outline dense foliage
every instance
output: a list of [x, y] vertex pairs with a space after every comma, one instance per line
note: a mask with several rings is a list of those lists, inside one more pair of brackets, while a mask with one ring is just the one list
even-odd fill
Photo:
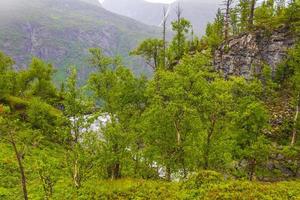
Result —
[[[172, 23], [175, 34], [170, 43], [164, 40], [149, 39], [144, 42], [132, 53], [143, 57], [154, 71], [153, 77], [149, 79], [143, 76], [137, 77], [127, 68], [123, 66], [119, 57], [106, 57], [100, 49], [91, 49], [89, 63], [94, 69], [86, 84], [79, 87], [76, 67], [70, 67], [68, 79], [58, 89], [52, 81], [55, 72], [52, 65], [34, 57], [26, 70], [13, 70], [14, 60], [0, 52], [0, 199], [7, 199], [110, 199], [292, 199], [299, 198], [300, 141], [298, 137], [300, 128], [299, 118], [300, 44], [296, 45], [289, 53], [286, 59], [278, 68], [276, 76], [272, 77], [266, 65], [261, 75], [247, 80], [242, 77], [224, 77], [213, 69], [212, 56], [214, 49], [232, 35], [259, 28], [268, 20], [272, 20], [272, 29], [284, 24], [297, 34], [299, 11], [290, 16], [291, 12], [300, 8], [297, 0], [287, 5], [276, 4], [272, 1], [267, 1], [255, 10], [251, 10], [253, 1], [242, 1], [234, 8], [226, 9], [227, 13], [218, 12], [215, 22], [207, 26], [207, 35], [200, 39], [194, 37], [190, 23], [178, 15], [178, 20]], [[290, 107], [289, 112], [285, 114], [286, 121], [278, 126], [273, 124], [274, 107], [287, 102]], [[271, 183], [267, 181], [285, 180], [285, 182]], [[282, 103], [282, 96], [286, 97]]]

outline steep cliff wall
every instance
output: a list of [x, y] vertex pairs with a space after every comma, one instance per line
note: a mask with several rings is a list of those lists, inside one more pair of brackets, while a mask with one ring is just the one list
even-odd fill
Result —
[[270, 66], [274, 75], [277, 65], [282, 61], [287, 54], [288, 48], [292, 47], [295, 42], [295, 38], [292, 33], [286, 28], [282, 28], [271, 32], [272, 33], [262, 30], [258, 30], [254, 32], [250, 33], [245, 33], [235, 37], [231, 38], [228, 42], [223, 44], [215, 51], [214, 60], [214, 65], [216, 69], [224, 73], [225, 76], [232, 75], [240, 75], [249, 78], [261, 71], [263, 65], [266, 64]]

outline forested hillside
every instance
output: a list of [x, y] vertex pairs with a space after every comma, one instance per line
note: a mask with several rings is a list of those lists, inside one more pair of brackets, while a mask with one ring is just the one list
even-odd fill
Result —
[[102, 48], [105, 54], [111, 56], [120, 55], [132, 70], [137, 74], [148, 74], [152, 73], [146, 68], [141, 67], [143, 63], [138, 59], [128, 56], [130, 50], [134, 48], [139, 42], [148, 37], [158, 37], [160, 32], [158, 28], [145, 25], [136, 21], [110, 12], [100, 7], [100, 3], [96, 5], [97, 1], [87, 0], [14, 0], [4, 1], [0, 0], [0, 49], [13, 58], [19, 68], [24, 68], [30, 61], [33, 55], [52, 63], [57, 71], [55, 78], [58, 83], [66, 78], [67, 68], [71, 65], [76, 65], [81, 79], [85, 79], [90, 71], [85, 58], [87, 57], [89, 48]]
[[[258, 6], [255, 0], [234, 2], [227, 0], [224, 9], [220, 9], [213, 23], [208, 24], [205, 36], [198, 38], [193, 33], [191, 23], [177, 12], [178, 19], [171, 24], [175, 36], [169, 41], [162, 34], [161, 39], [149, 38], [145, 40], [132, 51], [131, 55], [140, 56], [154, 73], [152, 77], [136, 76], [122, 61], [120, 57], [109, 57], [99, 48], [91, 48], [86, 59], [92, 70], [85, 85], [79, 84], [77, 67], [68, 67], [68, 78], [58, 88], [53, 81], [55, 70], [51, 64], [35, 57], [26, 68], [19, 70], [14, 69], [15, 61], [4, 53], [0, 54], [0, 199], [151, 199], [300, 199], [300, 118], [299, 114], [300, 92], [300, 1], [288, 2], [267, 0]], [[277, 37], [283, 30], [289, 36]]]

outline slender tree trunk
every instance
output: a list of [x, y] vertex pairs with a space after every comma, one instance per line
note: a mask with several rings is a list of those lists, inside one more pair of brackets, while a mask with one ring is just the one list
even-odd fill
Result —
[[248, 24], [249, 28], [253, 28], [254, 14], [255, 8], [256, 0], [251, 0], [250, 5], [250, 11], [249, 20]]
[[210, 149], [211, 137], [211, 133], [209, 133], [207, 137], [206, 145], [205, 149], [204, 158], [204, 168], [206, 171], [209, 167], [209, 159]]
[[166, 166], [166, 179], [167, 181], [171, 181], [171, 170], [170, 166]]
[[296, 141], [297, 129], [297, 124], [299, 112], [299, 93], [297, 96], [296, 102], [297, 100], [296, 106], [294, 120], [293, 130], [292, 135], [291, 146], [293, 146], [294, 145]]
[[74, 163], [73, 179], [75, 187], [78, 188], [80, 187], [80, 179], [79, 170], [78, 159], [77, 157]]
[[214, 132], [216, 120], [215, 121], [214, 115], [211, 120], [211, 126], [208, 132], [206, 143], [206, 145], [204, 155], [204, 169], [208, 169], [209, 167], [209, 160], [210, 152], [211, 138]]
[[182, 166], [183, 172], [183, 177], [186, 178], [187, 176], [187, 171], [185, 163], [184, 151], [183, 147], [180, 147], [180, 161]]
[[182, 146], [182, 139], [180, 131], [179, 122], [179, 120], [175, 120], [174, 123], [175, 131], [176, 129], [177, 142], [179, 153], [179, 159], [181, 163], [183, 170], [184, 177], [188, 176], [187, 175], [186, 167], [185, 167], [184, 150]]
[[254, 177], [256, 164], [256, 160], [254, 159], [250, 159], [249, 164], [249, 180], [252, 181]]
[[166, 68], [166, 34], [167, 18], [167, 11], [165, 7], [163, 9], [163, 66], [165, 70]]
[[[120, 165], [121, 167], [119, 159], [118, 159], [113, 163], [112, 168], [112, 177], [110, 178], [114, 179], [118, 179], [121, 178], [121, 172]], [[119, 151], [119, 147], [118, 144], [114, 144], [113, 147], [113, 151], [114, 155], [117, 155]]]
[[78, 156], [77, 147], [78, 143], [79, 145], [80, 133], [80, 126], [78, 120], [74, 114], [72, 117], [74, 120], [71, 129], [73, 140], [71, 144], [71, 148], [72, 154], [74, 157], [71, 161], [72, 163], [72, 167], [73, 169], [71, 173], [72, 179], [74, 185], [77, 189], [80, 188], [80, 176], [78, 160], [79, 154]]
[[156, 47], [155, 52], [153, 56], [154, 60], [154, 70], [155, 72], [158, 68], [159, 63], [158, 62], [158, 53], [157, 52], [158, 50], [156, 46], [155, 49]]
[[183, 48], [181, 44], [182, 42], [181, 34], [182, 30], [180, 28], [179, 29], [182, 15], [182, 10], [180, 4], [178, 3], [176, 12], [177, 18], [177, 27], [178, 25], [177, 32], [177, 45], [176, 50], [177, 48], [176, 62], [179, 61], [179, 60], [182, 55], [181, 56], [182, 52], [182, 48]]
[[135, 165], [134, 169], [135, 175], [141, 175], [139, 174], [140, 170], [140, 165], [139, 160], [140, 162], [140, 156], [139, 152], [140, 154], [140, 148], [141, 150], [140, 146], [140, 142], [138, 140], [136, 143], [137, 147], [136, 152], [137, 150], [136, 156], [135, 160], [134, 158]]
[[26, 182], [26, 178], [24, 168], [22, 162], [22, 158], [19, 151], [18, 150], [15, 142], [13, 138], [11, 138], [11, 141], [10, 141], [13, 147], [18, 163], [19, 169], [21, 176], [21, 181], [22, 187], [24, 198], [26, 200], [28, 200], [28, 196]]
[[178, 121], [175, 120], [174, 122], [174, 126], [176, 130], [177, 141], [177, 145], [180, 146], [181, 146], [181, 136], [179, 128]]
[[107, 172], [107, 176], [108, 180], [110, 177], [112, 180], [112, 166], [111, 165], [106, 168]]
[[44, 194], [45, 192], [45, 198], [46, 200], [50, 199], [53, 193], [53, 184], [51, 179], [50, 176], [44, 175], [42, 170], [39, 170], [39, 175], [41, 180], [43, 184]]
[[117, 162], [113, 165], [112, 172], [112, 179], [115, 180], [121, 178], [120, 168], [120, 164], [121, 163]]

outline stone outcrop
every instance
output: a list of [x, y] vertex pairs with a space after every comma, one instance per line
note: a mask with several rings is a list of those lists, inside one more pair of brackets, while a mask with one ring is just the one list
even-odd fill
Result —
[[235, 37], [231, 38], [228, 42], [224, 43], [215, 51], [214, 60], [214, 65], [217, 70], [223, 72], [224, 76], [234, 75], [243, 76], [248, 79], [254, 75], [260, 73], [262, 69], [262, 66], [267, 65], [271, 67], [273, 75], [275, 74], [276, 68], [281, 61], [285, 58], [287, 54], [287, 50], [292, 47], [295, 42], [295, 38], [292, 33], [288, 28], [281, 28], [270, 33], [270, 32], [263, 30], [257, 30], [253, 32], [249, 33], [245, 33]]

